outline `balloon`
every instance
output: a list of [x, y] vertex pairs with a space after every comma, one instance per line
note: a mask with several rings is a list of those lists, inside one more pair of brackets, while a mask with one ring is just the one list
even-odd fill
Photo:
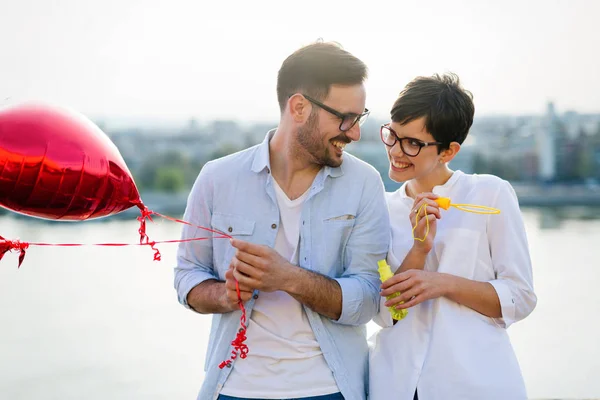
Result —
[[144, 207], [132, 176], [118, 149], [105, 133], [83, 115], [68, 109], [39, 104], [25, 104], [0, 108], [0, 206], [19, 213], [39, 218], [57, 220], [85, 220], [103, 217], [119, 213], [136, 205], [143, 211]]

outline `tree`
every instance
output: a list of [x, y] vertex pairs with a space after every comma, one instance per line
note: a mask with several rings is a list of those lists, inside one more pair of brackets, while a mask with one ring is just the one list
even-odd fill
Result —
[[184, 172], [182, 169], [174, 167], [162, 167], [157, 170], [157, 173], [154, 185], [154, 189], [159, 191], [168, 192], [178, 192], [184, 190], [186, 186]]
[[[137, 170], [134, 174], [136, 182], [140, 189], [146, 189], [164, 191], [182, 190], [191, 187], [199, 172], [203, 165], [202, 160], [192, 160], [183, 153], [176, 151], [169, 151], [165, 153], [154, 154], [148, 157]], [[170, 183], [166, 183], [170, 179], [174, 181]]]

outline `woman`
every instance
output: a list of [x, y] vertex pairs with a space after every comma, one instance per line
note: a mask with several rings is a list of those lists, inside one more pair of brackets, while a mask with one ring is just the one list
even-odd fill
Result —
[[[492, 175], [472, 175], [449, 169], [448, 164], [457, 154], [473, 122], [474, 108], [471, 94], [463, 89], [456, 75], [418, 77], [405, 87], [391, 110], [391, 123], [381, 127], [381, 137], [386, 147], [390, 164], [389, 175], [392, 180], [405, 183], [400, 189], [387, 195], [392, 228], [392, 239], [387, 261], [396, 274], [383, 284], [381, 312], [375, 321], [384, 328], [377, 333], [370, 357], [370, 400], [453, 400], [514, 400], [527, 398], [524, 382], [506, 330], [512, 324], [526, 317], [533, 311], [537, 300], [533, 290], [531, 261], [523, 222], [514, 190], [508, 182]], [[457, 209], [441, 210], [435, 201], [436, 197], [449, 197], [452, 203], [469, 203], [500, 209], [500, 214], [483, 215], [464, 212]], [[392, 321], [387, 306], [408, 309], [408, 316], [398, 321]], [[401, 291], [401, 296], [386, 300], [386, 296]]]

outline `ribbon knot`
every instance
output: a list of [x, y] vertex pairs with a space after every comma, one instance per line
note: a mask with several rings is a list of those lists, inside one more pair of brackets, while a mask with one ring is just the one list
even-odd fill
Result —
[[150, 210], [145, 206], [141, 204], [137, 206], [140, 208], [141, 215], [136, 218], [140, 223], [140, 228], [137, 230], [140, 235], [140, 244], [149, 245], [154, 252], [154, 261], [161, 261], [161, 254], [159, 250], [155, 247], [156, 241], [151, 241], [146, 233], [146, 218], [153, 223], [152, 215], [157, 214]]
[[0, 261], [6, 252], [15, 250], [19, 252], [19, 258], [18, 267], [20, 267], [24, 259], [27, 250], [29, 246], [29, 242], [22, 242], [18, 240], [8, 240], [0, 236]]

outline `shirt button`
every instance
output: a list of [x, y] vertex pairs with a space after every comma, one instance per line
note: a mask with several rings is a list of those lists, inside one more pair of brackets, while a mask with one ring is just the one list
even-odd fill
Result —
[[258, 297], [258, 294], [256, 294], [252, 297], [255, 299], [259, 298]]
[[229, 231], [231, 233], [233, 230], [232, 226], [231, 228], [230, 226], [228, 229], [228, 233]]
[[277, 225], [276, 224], [272, 224], [271, 227], [272, 229], [276, 229]]

